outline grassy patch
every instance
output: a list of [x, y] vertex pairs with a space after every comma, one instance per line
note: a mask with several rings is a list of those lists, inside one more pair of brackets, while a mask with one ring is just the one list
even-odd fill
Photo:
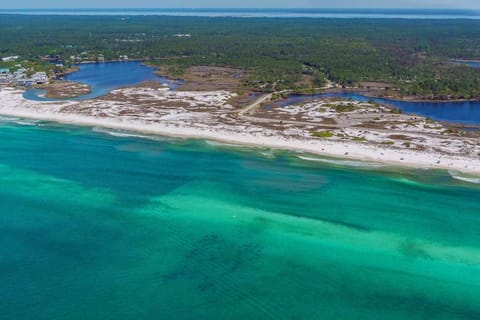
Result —
[[388, 136], [389, 139], [396, 140], [401, 140], [408, 141], [413, 140], [413, 138], [405, 135], [397, 134], [396, 135], [392, 135]]
[[333, 132], [329, 131], [314, 131], [310, 133], [313, 137], [324, 138], [332, 138], [334, 136]]
[[393, 141], [384, 141], [380, 143], [383, 145], [393, 145], [396, 143]]
[[357, 108], [358, 107], [353, 104], [328, 104], [327, 106], [332, 109], [336, 111], [335, 112], [339, 113], [352, 112], [356, 110]]
[[365, 142], [368, 140], [364, 137], [354, 137], [353, 136], [352, 141], [361, 142]]

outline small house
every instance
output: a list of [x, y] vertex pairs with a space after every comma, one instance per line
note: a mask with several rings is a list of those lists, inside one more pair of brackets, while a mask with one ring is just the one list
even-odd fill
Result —
[[34, 83], [35, 84], [42, 84], [47, 82], [48, 81], [48, 77], [46, 73], [44, 72], [35, 72], [37, 73], [33, 74], [31, 79]]
[[15, 61], [20, 57], [18, 56], [11, 56], [7, 57], [3, 57], [1, 60], [4, 62], [11, 62]]
[[10, 78], [6, 75], [0, 75], [0, 84], [9, 84], [10, 82]]

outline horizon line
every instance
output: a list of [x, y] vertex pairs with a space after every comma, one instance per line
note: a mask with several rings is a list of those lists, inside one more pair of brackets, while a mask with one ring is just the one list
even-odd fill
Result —
[[0, 10], [79, 10], [77, 9], [86, 10], [141, 10], [145, 9], [152, 10], [150, 9], [165, 10], [386, 10], [390, 11], [399, 10], [417, 10], [434, 11], [441, 10], [464, 11], [480, 11], [480, 8], [455, 8], [451, 7], [437, 8], [429, 8], [427, 7], [423, 8], [401, 7], [397, 8], [385, 7], [315, 7], [275, 7], [97, 7], [71, 7], [67, 8], [61, 7], [44, 7], [42, 8], [0, 8]]

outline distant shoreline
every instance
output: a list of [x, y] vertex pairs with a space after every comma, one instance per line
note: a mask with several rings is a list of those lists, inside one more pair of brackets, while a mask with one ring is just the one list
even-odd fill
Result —
[[311, 8], [279, 8], [275, 9], [271, 8], [239, 8], [235, 9], [227, 8], [197, 8], [193, 9], [185, 8], [120, 8], [116, 9], [102, 8], [95, 9], [91, 8], [70, 9], [54, 8], [48, 9], [8, 9], [0, 10], [0, 14], [55, 15], [117, 15], [121, 16], [136, 15], [181, 16], [222, 17], [247, 18], [341, 18], [345, 19], [354, 18], [362, 18], [385, 19], [391, 18], [418, 19], [480, 19], [480, 11], [472, 9], [384, 9], [375, 8], [367, 9], [357, 9], [353, 8], [349, 9], [333, 8], [329, 9]]

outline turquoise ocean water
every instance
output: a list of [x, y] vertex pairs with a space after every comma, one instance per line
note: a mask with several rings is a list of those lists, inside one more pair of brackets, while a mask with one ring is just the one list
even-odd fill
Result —
[[100, 129], [71, 127], [39, 122], [3, 119], [0, 125], [0, 319], [480, 319], [480, 186], [452, 179], [447, 172], [380, 168], [348, 167], [301, 159], [294, 153], [233, 147], [204, 141], [151, 139]]

